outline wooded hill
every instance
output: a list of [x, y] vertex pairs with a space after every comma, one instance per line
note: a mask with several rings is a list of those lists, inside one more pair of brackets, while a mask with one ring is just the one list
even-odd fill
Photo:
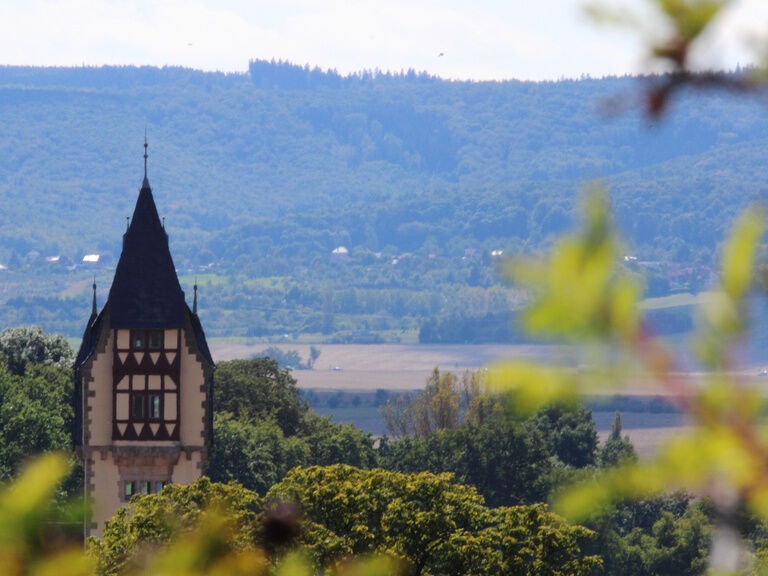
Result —
[[[105, 295], [142, 176], [142, 141], [146, 124], [150, 142], [149, 176], [161, 214], [166, 216], [173, 254], [189, 295], [194, 275], [200, 274], [202, 319], [213, 335], [262, 335], [322, 331], [346, 341], [380, 331], [386, 337], [430, 323], [462, 338], [462, 322], [501, 317], [516, 305], [516, 294], [500, 286], [491, 250], [534, 251], [570, 227], [581, 187], [594, 178], [610, 187], [619, 225], [638, 272], [650, 275], [653, 294], [705, 286], [716, 261], [717, 247], [736, 212], [762, 195], [768, 181], [763, 152], [768, 142], [768, 109], [760, 95], [750, 100], [719, 93], [680, 100], [668, 118], [652, 124], [635, 108], [641, 79], [627, 77], [554, 82], [454, 82], [414, 73], [341, 75], [282, 63], [254, 61], [248, 74], [207, 73], [179, 68], [0, 68], [0, 265], [1, 325], [33, 322], [77, 336], [87, 317], [89, 276], [94, 270]], [[88, 252], [102, 255], [93, 270], [79, 263]], [[617, 104], [623, 113], [606, 115]], [[341, 245], [349, 253], [331, 255]]]

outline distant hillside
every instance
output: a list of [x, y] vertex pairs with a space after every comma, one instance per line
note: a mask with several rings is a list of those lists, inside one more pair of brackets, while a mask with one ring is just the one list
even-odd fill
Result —
[[[142, 138], [146, 124], [150, 145], [149, 175], [160, 211], [166, 218], [174, 255], [188, 291], [195, 273], [201, 275], [203, 319], [215, 335], [258, 335], [326, 332], [347, 340], [362, 331], [380, 332], [387, 338], [418, 331], [421, 326], [463, 325], [485, 317], [502, 318], [517, 302], [515, 293], [499, 286], [490, 250], [536, 250], [571, 226], [574, 204], [585, 181], [599, 178], [611, 187], [618, 220], [628, 246], [655, 295], [677, 288], [697, 289], [709, 282], [718, 244], [735, 213], [763, 193], [768, 182], [764, 151], [768, 145], [768, 110], [763, 103], [717, 94], [679, 102], [666, 121], [652, 127], [636, 110], [608, 118], [599, 112], [609, 99], [635, 100], [638, 80], [630, 77], [556, 82], [450, 82], [412, 72], [400, 75], [363, 74], [345, 77], [286, 63], [252, 62], [249, 74], [214, 74], [176, 68], [0, 68], [0, 265], [1, 325], [33, 321], [75, 336], [86, 318], [89, 267], [66, 270], [90, 252], [102, 255], [95, 269], [104, 295], [119, 249], [125, 217], [131, 213], [141, 178]], [[330, 254], [340, 245], [349, 249], [346, 255]], [[45, 256], [62, 256], [59, 263], [44, 262]]]

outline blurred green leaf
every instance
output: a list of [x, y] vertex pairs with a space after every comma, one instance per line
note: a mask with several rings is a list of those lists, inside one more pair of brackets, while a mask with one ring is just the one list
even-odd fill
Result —
[[765, 216], [764, 211], [752, 208], [743, 213], [737, 220], [732, 233], [724, 248], [721, 273], [723, 288], [726, 294], [735, 302], [740, 302], [748, 292], [751, 286], [755, 264], [755, 257], [760, 240], [765, 231]]
[[498, 392], [514, 393], [509, 404], [511, 409], [520, 416], [529, 416], [548, 404], [564, 402], [575, 402], [581, 393], [576, 378], [568, 371], [562, 368], [542, 366], [526, 362], [505, 362], [494, 367], [491, 372], [489, 380], [491, 389]]
[[604, 191], [594, 188], [587, 194], [584, 204], [584, 226], [579, 232], [562, 240], [554, 249], [546, 264], [525, 260], [512, 261], [508, 269], [509, 275], [518, 284], [532, 292], [533, 300], [524, 317], [526, 328], [533, 334], [553, 338], [562, 338], [577, 342], [611, 335], [621, 339], [632, 339], [640, 326], [637, 306], [640, 290], [636, 282], [627, 276], [622, 276], [618, 266], [617, 242], [609, 218], [608, 204]]
[[674, 24], [679, 36], [689, 41], [698, 37], [729, 0], [657, 0], [658, 5]]
[[21, 542], [40, 529], [40, 524], [49, 514], [56, 489], [68, 471], [67, 459], [62, 454], [49, 454], [32, 461], [22, 473], [21, 477], [4, 489], [0, 495], [0, 549], [4, 546], [22, 546]]
[[284, 557], [278, 564], [275, 572], [275, 576], [312, 576], [312, 567], [311, 563], [303, 553], [299, 552], [293, 552]]

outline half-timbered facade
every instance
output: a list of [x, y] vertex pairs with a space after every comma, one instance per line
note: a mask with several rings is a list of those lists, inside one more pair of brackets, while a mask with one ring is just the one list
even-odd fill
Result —
[[123, 247], [106, 303], [99, 312], [96, 307], [95, 284], [93, 306], [76, 362], [75, 441], [85, 469], [85, 490], [94, 503], [94, 515], [88, 533], [100, 534], [107, 519], [134, 494], [158, 492], [167, 483], [190, 483], [202, 474], [212, 441], [212, 405], [213, 363], [197, 313], [197, 291], [192, 309], [187, 305], [174, 268], [164, 224], [159, 218], [146, 173], [146, 153], [145, 149], [145, 175], [132, 218], [123, 237]]

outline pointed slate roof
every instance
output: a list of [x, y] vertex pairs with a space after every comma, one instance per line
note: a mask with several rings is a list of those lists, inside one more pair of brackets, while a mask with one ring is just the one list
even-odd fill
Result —
[[145, 136], [144, 177], [132, 219], [123, 238], [123, 249], [106, 303], [100, 313], [96, 314], [95, 278], [92, 312], [87, 324], [75, 364], [76, 373], [92, 354], [102, 329], [165, 329], [184, 328], [188, 316], [198, 350], [210, 366], [214, 365], [197, 312], [196, 301], [194, 310], [190, 310], [185, 301], [170, 253], [167, 234], [157, 212], [147, 174], [147, 144]]
[[126, 329], [131, 328], [166, 329], [184, 327], [186, 306], [183, 293], [178, 280], [168, 244], [168, 238], [159, 217], [146, 174], [129, 227], [123, 237], [123, 248], [108, 298], [111, 328]]

